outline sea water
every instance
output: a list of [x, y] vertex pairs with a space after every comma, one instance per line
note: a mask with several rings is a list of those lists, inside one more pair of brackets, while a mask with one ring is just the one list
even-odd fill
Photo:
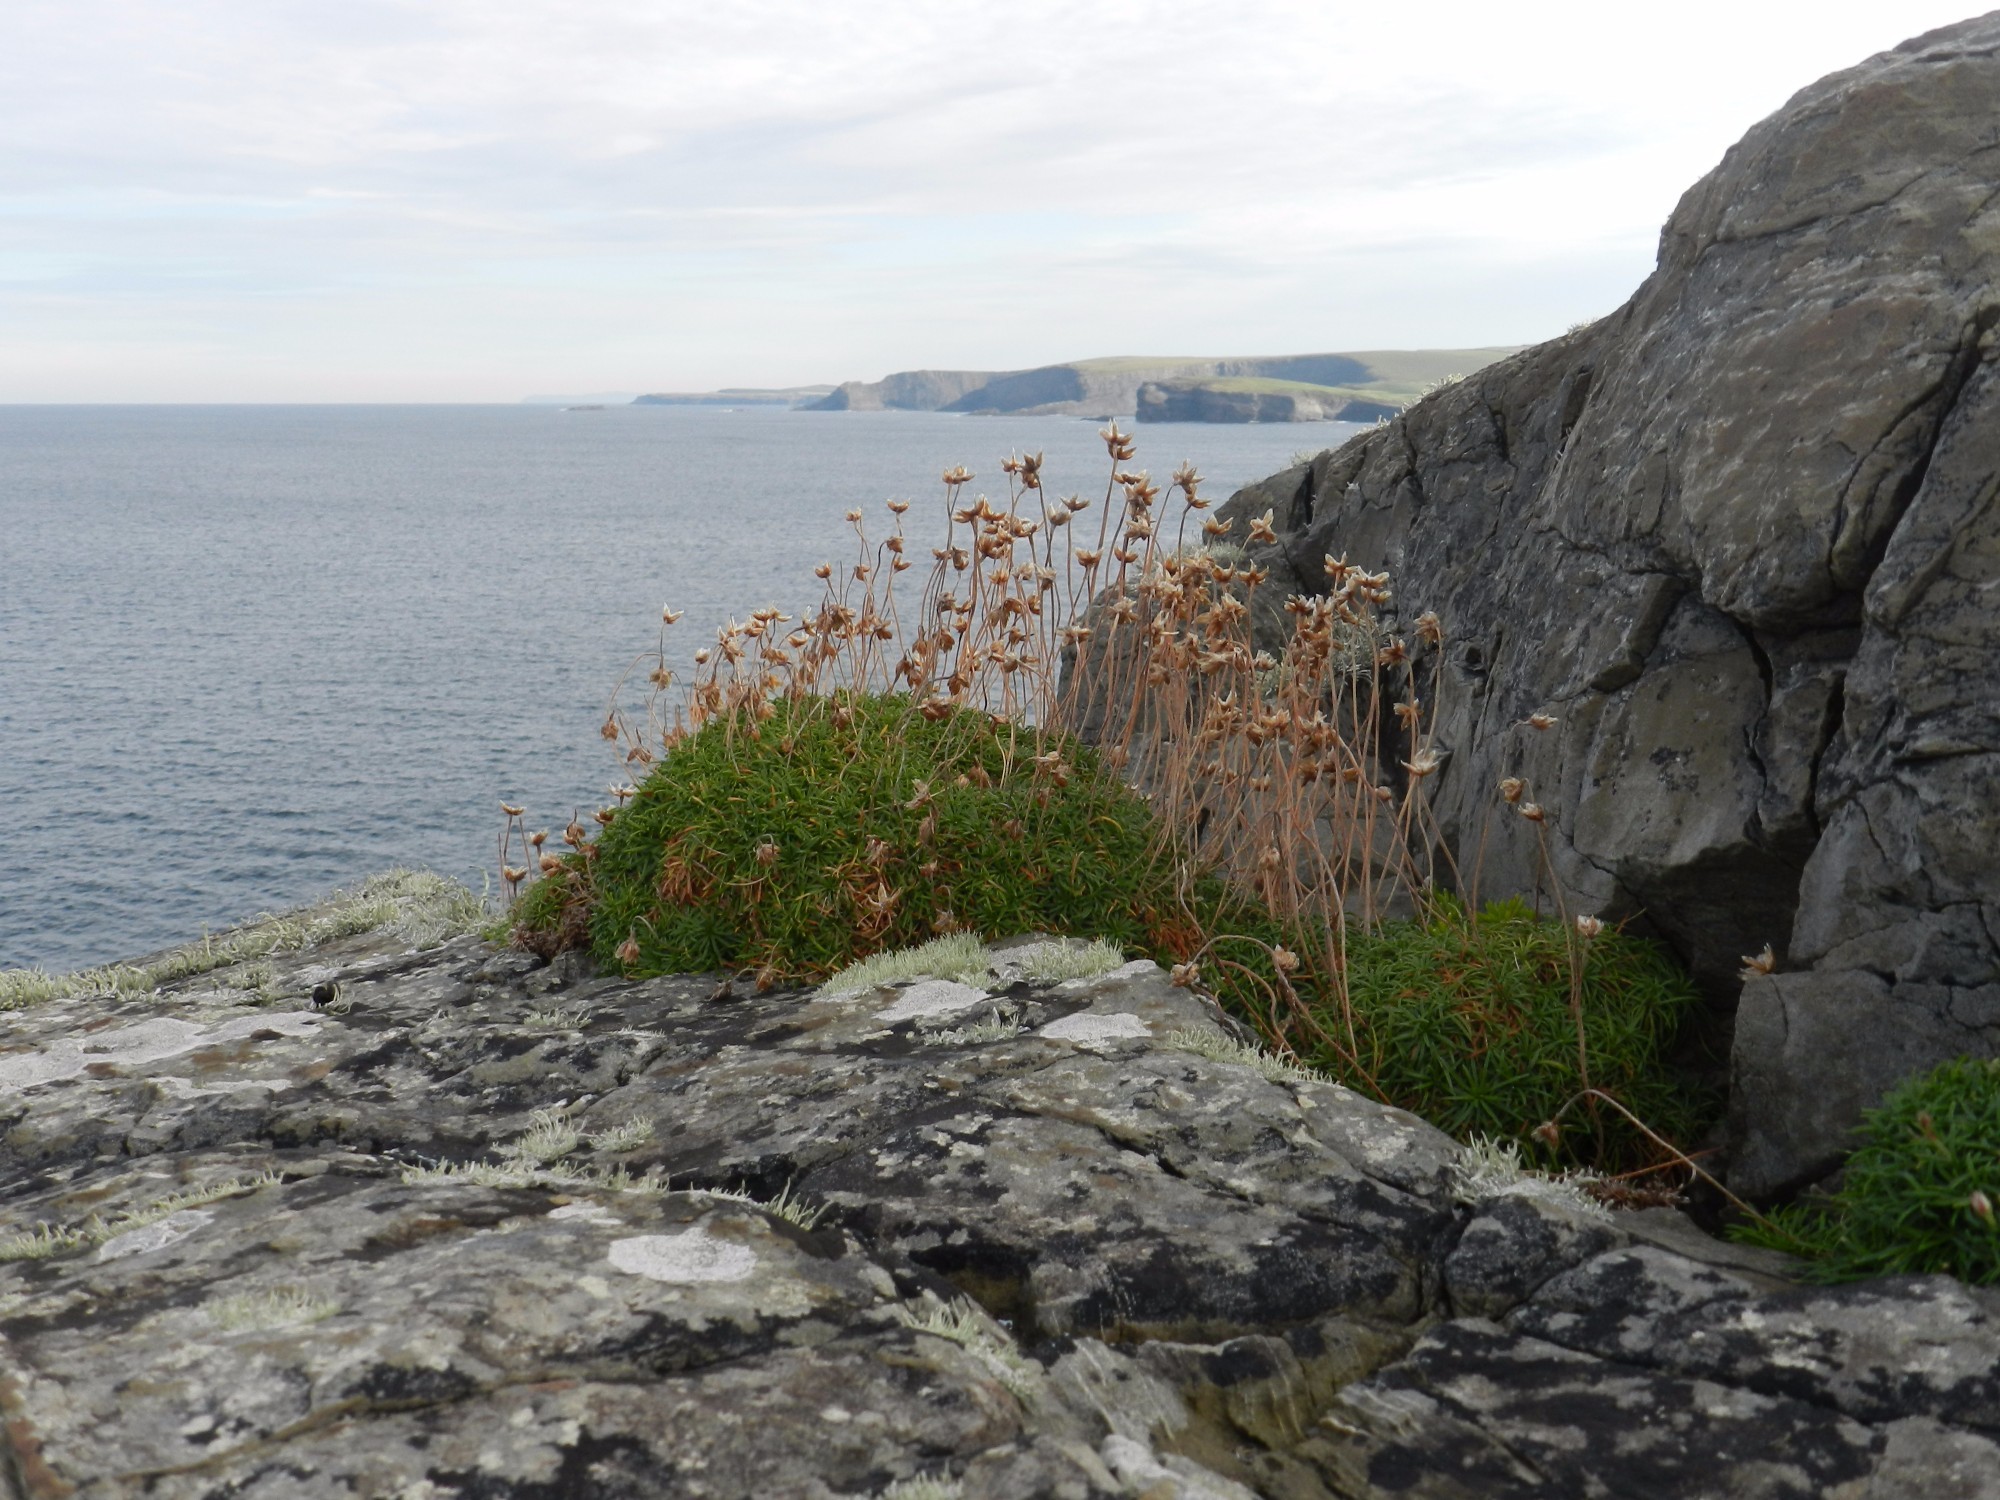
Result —
[[[874, 535], [887, 531], [886, 498], [911, 499], [906, 525], [920, 567], [944, 523], [941, 470], [962, 462], [978, 476], [968, 493], [1005, 494], [1002, 456], [1042, 450], [1049, 489], [1101, 497], [1111, 467], [1094, 423], [1059, 417], [999, 418], [686, 407], [190, 407], [0, 407], [0, 966], [67, 968], [139, 955], [400, 865], [423, 865], [479, 886], [496, 872], [501, 799], [525, 804], [536, 827], [600, 806], [624, 769], [597, 732], [619, 674], [656, 643], [662, 606], [686, 611], [673, 633], [682, 660], [722, 622], [767, 602], [793, 610], [818, 598], [813, 565], [854, 560], [846, 510], [861, 506]], [[1346, 424], [1227, 426], [1139, 426], [1137, 460], [1161, 481], [1184, 458], [1196, 462], [1214, 499], [1356, 431]]]

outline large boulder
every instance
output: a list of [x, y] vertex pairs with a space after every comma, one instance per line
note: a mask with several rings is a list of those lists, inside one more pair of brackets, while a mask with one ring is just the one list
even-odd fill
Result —
[[[1234, 515], [1276, 510], [1282, 537], [1266, 554], [1280, 585], [1319, 592], [1326, 553], [1394, 571], [1401, 622], [1435, 608], [1447, 629], [1434, 705], [1449, 761], [1436, 786], [1442, 830], [1483, 898], [1545, 885], [1534, 829], [1503, 815], [1493, 790], [1501, 776], [1526, 776], [1551, 816], [1553, 872], [1582, 908], [1646, 922], [1681, 954], [1733, 1024], [1733, 1181], [1746, 1193], [1773, 1195], [1825, 1174], [1863, 1111], [1899, 1078], [1951, 1055], [2000, 1050], [2000, 369], [2000, 11], [1917, 39], [1813, 85], [1756, 128], [1685, 196], [1664, 229], [1657, 269], [1620, 311], [1433, 394], [1396, 421], [1238, 495]], [[1777, 972], [1739, 982], [1742, 959], [1770, 944]]]

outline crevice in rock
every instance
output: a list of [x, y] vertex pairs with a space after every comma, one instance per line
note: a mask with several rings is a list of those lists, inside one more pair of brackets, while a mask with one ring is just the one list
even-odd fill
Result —
[[[1838, 593], [1864, 593], [1905, 513], [1921, 488], [1953, 412], [1984, 356], [1983, 339], [2000, 319], [2000, 304], [1980, 309], [1969, 322], [1940, 380], [1896, 412], [1874, 444], [1857, 460], [1835, 504], [1831, 547], [1825, 568]], [[1919, 452], [1896, 483], [1888, 503], [1888, 515], [1878, 529], [1879, 535], [1853, 564], [1855, 578], [1851, 587], [1842, 587], [1843, 563], [1838, 555], [1850, 521], [1853, 487], [1883, 447], [1894, 440], [1907, 422], [1930, 411], [1929, 427]]]

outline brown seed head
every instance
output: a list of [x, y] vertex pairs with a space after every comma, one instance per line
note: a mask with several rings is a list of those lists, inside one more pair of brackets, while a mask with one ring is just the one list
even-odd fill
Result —
[[1746, 980], [1759, 976], [1771, 974], [1775, 968], [1775, 956], [1772, 946], [1767, 943], [1759, 954], [1743, 956], [1743, 967], [1739, 976]]

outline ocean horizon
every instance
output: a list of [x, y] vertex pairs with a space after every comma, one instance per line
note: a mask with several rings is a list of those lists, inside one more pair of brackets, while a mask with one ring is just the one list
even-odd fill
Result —
[[[1094, 423], [1074, 418], [663, 406], [567, 411], [546, 405], [0, 406], [0, 804], [8, 809], [15, 877], [0, 889], [0, 967], [67, 969], [140, 955], [322, 894], [394, 865], [422, 865], [473, 885], [496, 875], [503, 798], [547, 828], [600, 804], [624, 769], [596, 733], [619, 674], [655, 645], [663, 604], [687, 612], [672, 634], [683, 660], [726, 619], [767, 603], [791, 610], [818, 597], [813, 564], [852, 558], [846, 510], [861, 506], [874, 536], [887, 533], [886, 498], [912, 500], [904, 525], [914, 551], [943, 533], [942, 470], [963, 462], [980, 493], [1005, 494], [1001, 457], [1041, 450], [1051, 491], [1101, 497], [1111, 467]], [[1361, 429], [1350, 423], [1257, 426], [1150, 424], [1136, 428], [1139, 466], [1161, 477], [1192, 459], [1214, 500]]]

